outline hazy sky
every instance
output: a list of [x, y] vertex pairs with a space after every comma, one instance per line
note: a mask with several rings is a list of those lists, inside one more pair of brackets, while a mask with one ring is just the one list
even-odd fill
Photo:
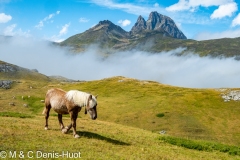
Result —
[[172, 18], [187, 37], [191, 39], [203, 40], [204, 39], [213, 39], [225, 37], [240, 37], [240, 21], [239, 0], [188, 0], [153, 0], [149, 1], [143, 0], [71, 0], [0, 0], [0, 35], [18, 35], [30, 37], [36, 37], [40, 39], [45, 39], [53, 41], [61, 41], [75, 34], [84, 32], [86, 30], [95, 25], [102, 20], [109, 20], [116, 24], [121, 26], [125, 30], [129, 31], [136, 21], [139, 15], [142, 15], [146, 21], [151, 11], [157, 11]]

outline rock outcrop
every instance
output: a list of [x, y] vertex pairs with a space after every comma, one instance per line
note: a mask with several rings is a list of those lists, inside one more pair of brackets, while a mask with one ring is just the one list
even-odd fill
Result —
[[187, 38], [178, 28], [175, 23], [171, 18], [161, 14], [157, 12], [151, 12], [147, 21], [146, 22], [142, 16], [139, 16], [138, 20], [132, 28], [131, 30], [131, 34], [135, 35], [133, 34], [139, 33], [143, 31], [157, 31], [165, 33], [170, 36], [174, 38], [181, 39], [187, 39]]
[[225, 92], [227, 93], [222, 93], [222, 97], [225, 102], [227, 102], [231, 100], [237, 101], [240, 100], [240, 90], [231, 90], [229, 91]]
[[15, 72], [19, 69], [13, 65], [6, 63], [2, 63], [4, 62], [0, 61], [0, 72], [6, 72], [4, 73], [11, 72]]
[[11, 88], [11, 84], [14, 83], [10, 80], [0, 80], [0, 88], [9, 89]]

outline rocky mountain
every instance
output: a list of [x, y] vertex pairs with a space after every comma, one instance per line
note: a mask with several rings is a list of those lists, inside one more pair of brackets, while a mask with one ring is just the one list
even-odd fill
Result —
[[[0, 61], [0, 80], [18, 80], [22, 79], [35, 80], [43, 80], [48, 81], [50, 80], [49, 77], [46, 76], [37, 72], [36, 70], [32, 70], [20, 67], [3, 61]], [[6, 81], [2, 81], [0, 82], [5, 82]], [[2, 84], [4, 83], [0, 83]]]
[[84, 48], [90, 44], [97, 44], [101, 47], [116, 49], [128, 49], [135, 45], [139, 38], [145, 37], [152, 33], [178, 39], [186, 39], [186, 36], [178, 29], [173, 20], [166, 16], [160, 14], [156, 12], [151, 12], [147, 21], [145, 21], [143, 17], [139, 16], [138, 20], [132, 28], [130, 32], [124, 30], [119, 26], [114, 24], [108, 20], [101, 21], [95, 26], [82, 33], [70, 37], [61, 43], [60, 45], [73, 47], [76, 51], [80, 51], [84, 50]]
[[103, 47], [108, 48], [106, 47], [113, 48], [111, 47], [115, 48], [115, 44], [116, 46], [119, 44], [127, 42], [129, 37], [129, 33], [122, 29], [121, 27], [114, 24], [111, 21], [107, 20], [103, 20], [105, 21], [101, 21], [95, 26], [80, 34], [75, 35], [62, 42], [61, 45], [65, 46], [69, 46], [72, 47], [78, 51], [82, 51], [83, 50], [90, 44], [97, 44]]
[[100, 53], [106, 54], [118, 51], [130, 50], [135, 49], [143, 51], [151, 52], [156, 53], [163, 51], [169, 51], [180, 47], [185, 49], [179, 55], [187, 54], [192, 53], [197, 54], [201, 56], [222, 57], [235, 57], [235, 59], [240, 60], [240, 50], [239, 46], [240, 42], [240, 38], [226, 38], [210, 40], [200, 41], [193, 40], [191, 39], [187, 39], [185, 35], [178, 28], [172, 19], [156, 12], [151, 12], [147, 21], [141, 16], [138, 17], [137, 21], [132, 28], [130, 32], [127, 32], [120, 27], [107, 20], [101, 21], [95, 26], [82, 33], [72, 36], [60, 43], [61, 46], [65, 46], [70, 47], [73, 51], [78, 53], [84, 51], [89, 45], [93, 44], [97, 44], [99, 48]]
[[187, 38], [178, 28], [175, 23], [172, 19], [168, 17], [163, 15], [156, 12], [151, 12], [147, 21], [146, 22], [142, 16], [140, 16], [135, 24], [132, 28], [131, 30], [131, 34], [135, 35], [133, 34], [141, 33], [144, 31], [159, 31], [164, 33], [170, 37], [176, 38], [179, 39], [187, 39]]

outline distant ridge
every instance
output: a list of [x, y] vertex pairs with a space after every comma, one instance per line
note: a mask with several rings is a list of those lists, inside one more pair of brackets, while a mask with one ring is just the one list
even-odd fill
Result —
[[186, 39], [186, 37], [177, 27], [172, 19], [166, 16], [160, 14], [156, 12], [151, 12], [147, 21], [145, 21], [143, 17], [139, 16], [138, 20], [132, 28], [130, 32], [125, 31], [124, 29], [108, 20], [104, 20], [99, 22], [98, 24], [82, 33], [72, 36], [60, 43], [60, 45], [73, 47], [78, 51], [82, 51], [90, 44], [96, 43], [100, 45], [100, 47], [106, 47], [114, 49], [127, 49], [133, 45], [131, 44], [136, 44], [139, 38], [144, 37], [150, 34], [160, 34], [171, 38], [182, 39]]
[[187, 38], [171, 18], [156, 12], [151, 12], [149, 16], [147, 21], [141, 16], [139, 16], [136, 22], [133, 26], [131, 30], [128, 32], [123, 29], [119, 26], [115, 24], [108, 20], [100, 21], [98, 24], [82, 33], [73, 35], [58, 45], [70, 47], [71, 50], [77, 53], [81, 53], [92, 44], [97, 44], [99, 53], [107, 54], [116, 52], [120, 51], [133, 50], [139, 50], [154, 53], [158, 53], [164, 51], [168, 51], [173, 50], [177, 48], [186, 48], [180, 53], [178, 53], [178, 56], [191, 53], [192, 54], [197, 54], [202, 57], [204, 56], [217, 57], [221, 58], [226, 57], [233, 57], [237, 60], [240, 60], [240, 50], [239, 46], [240, 42], [240, 37], [236, 38], [226, 38], [209, 40], [199, 41], [188, 39]]

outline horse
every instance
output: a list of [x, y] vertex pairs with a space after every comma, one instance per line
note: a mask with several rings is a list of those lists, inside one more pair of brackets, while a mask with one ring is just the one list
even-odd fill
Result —
[[[42, 114], [45, 114], [45, 118], [46, 122], [45, 126], [45, 130], [48, 130], [48, 122], [49, 114], [51, 107], [57, 114], [58, 112], [58, 119], [59, 123], [62, 133], [66, 134], [73, 126], [73, 134], [74, 138], [78, 138], [80, 137], [76, 132], [76, 122], [78, 115], [79, 112], [81, 111], [82, 107], [85, 107], [85, 115], [88, 112], [92, 120], [95, 120], [97, 117], [97, 96], [94, 96], [88, 93], [76, 90], [71, 90], [67, 92], [63, 90], [58, 88], [54, 88], [47, 91], [45, 99], [45, 107]], [[65, 127], [64, 126], [62, 119], [62, 114], [70, 114], [71, 122], [71, 124]]]

